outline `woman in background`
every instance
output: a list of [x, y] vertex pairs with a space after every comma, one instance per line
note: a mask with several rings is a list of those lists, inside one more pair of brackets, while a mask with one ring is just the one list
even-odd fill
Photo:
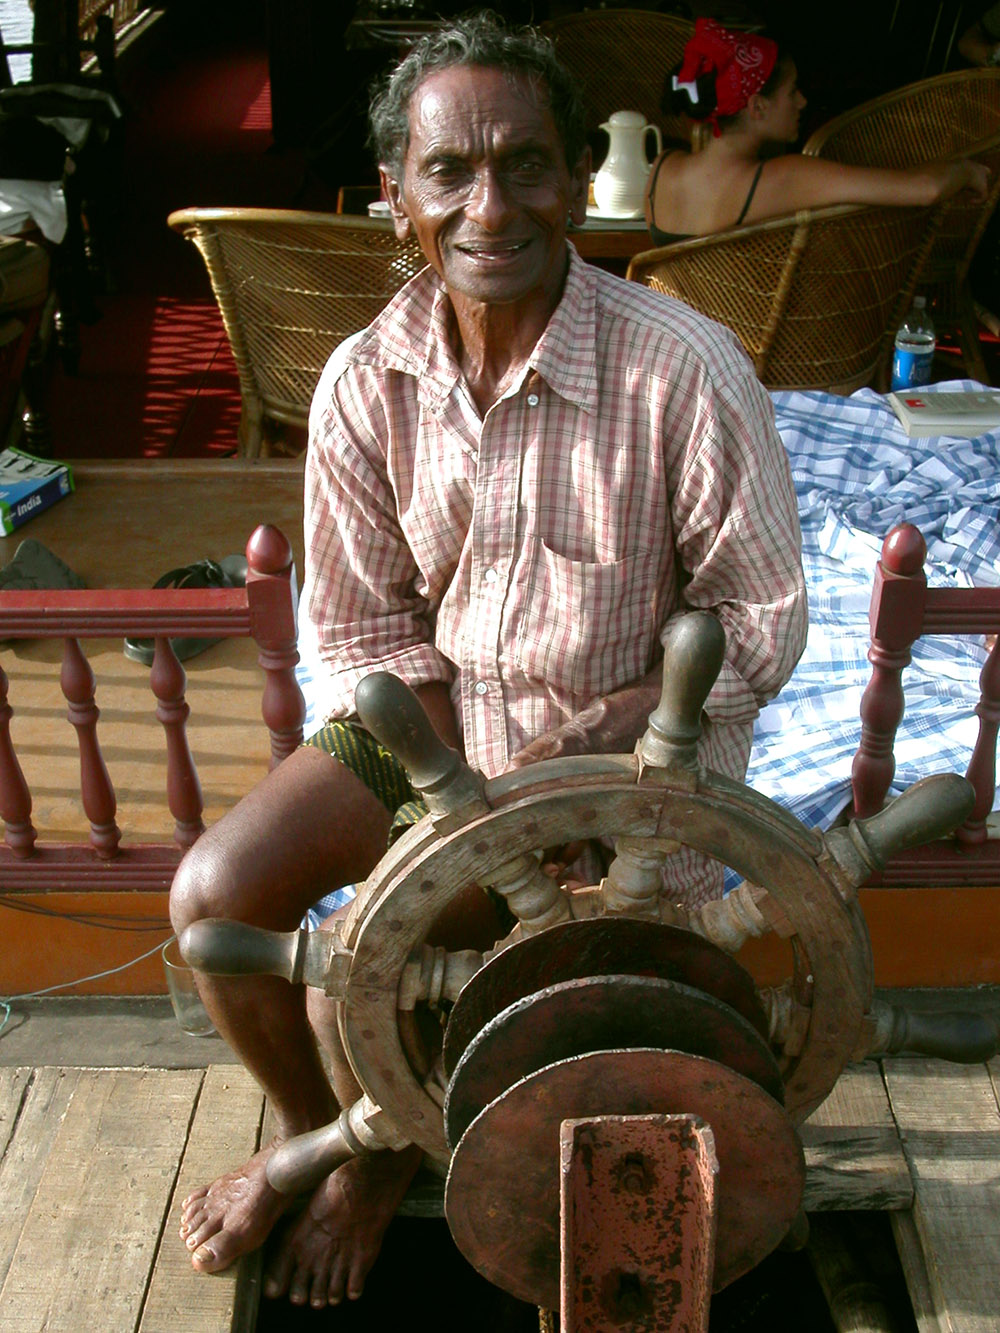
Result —
[[851, 166], [794, 152], [773, 156], [775, 145], [791, 145], [798, 139], [800, 114], [807, 102], [798, 87], [795, 63], [769, 38], [728, 30], [711, 19], [698, 19], [680, 67], [669, 76], [663, 102], [695, 121], [694, 151], [667, 150], [652, 165], [645, 206], [646, 218], [654, 244], [663, 245], [810, 208], [839, 204], [929, 205], [967, 188], [983, 198], [988, 190], [989, 168], [966, 159], [905, 169]]

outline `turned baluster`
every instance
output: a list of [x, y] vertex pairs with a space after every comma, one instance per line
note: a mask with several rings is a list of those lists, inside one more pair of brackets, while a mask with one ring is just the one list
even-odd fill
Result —
[[90, 843], [101, 859], [113, 859], [118, 853], [121, 835], [115, 819], [117, 806], [115, 792], [101, 751], [97, 733], [97, 724], [100, 713], [95, 701], [95, 679], [93, 671], [77, 640], [71, 637], [65, 639], [60, 679], [61, 688], [68, 705], [68, 719], [77, 732], [81, 772], [81, 794], [83, 807], [91, 826]]
[[289, 542], [277, 528], [266, 524], [256, 527], [245, 549], [248, 563], [247, 588], [252, 634], [259, 647], [259, 663], [266, 675], [261, 710], [270, 734], [272, 768], [302, 743], [305, 703], [293, 671], [297, 662], [294, 575], [293, 553]]
[[980, 719], [980, 729], [966, 776], [975, 790], [976, 799], [971, 816], [956, 832], [957, 840], [966, 845], [979, 845], [987, 840], [986, 820], [992, 809], [996, 786], [996, 753], [998, 734], [1000, 727], [1000, 641], [995, 641], [980, 675], [981, 696], [976, 711]]
[[187, 738], [186, 723], [190, 710], [185, 698], [186, 676], [168, 638], [160, 636], [155, 639], [154, 658], [150, 674], [150, 686], [157, 700], [156, 715], [164, 728], [167, 754], [167, 802], [175, 821], [174, 839], [183, 850], [189, 848], [205, 829], [202, 818], [203, 802], [200, 783]]
[[922, 569], [927, 547], [918, 529], [909, 523], [895, 527], [883, 543], [881, 559], [876, 569], [870, 615], [871, 645], [867, 657], [872, 666], [872, 676], [863, 694], [860, 709], [862, 725], [860, 741], [851, 769], [855, 814], [863, 818], [880, 810], [895, 772], [894, 740], [905, 706], [900, 674], [911, 659], [910, 647], [921, 632], [926, 594], [926, 577]]
[[30, 817], [32, 806], [30, 791], [15, 753], [10, 732], [10, 723], [13, 713], [8, 701], [9, 680], [4, 670], [0, 666], [0, 812], [5, 824], [5, 841], [17, 857], [26, 858], [32, 855], [37, 834]]

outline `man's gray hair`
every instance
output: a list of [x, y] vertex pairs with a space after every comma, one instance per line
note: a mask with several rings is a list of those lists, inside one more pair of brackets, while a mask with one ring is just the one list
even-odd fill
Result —
[[510, 80], [528, 78], [538, 86], [550, 110], [570, 169], [576, 165], [587, 143], [584, 109], [574, 78], [558, 60], [551, 42], [531, 27], [509, 28], [494, 14], [487, 11], [461, 18], [421, 38], [375, 91], [370, 106], [371, 139], [379, 162], [385, 164], [400, 179], [409, 142], [409, 106], [414, 92], [428, 76], [451, 67], [470, 66], [502, 70]]

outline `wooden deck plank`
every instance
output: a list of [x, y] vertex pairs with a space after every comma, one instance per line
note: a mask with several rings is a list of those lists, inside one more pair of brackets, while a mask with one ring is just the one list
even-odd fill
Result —
[[34, 1070], [16, 1069], [0, 1069], [3, 1085], [13, 1093], [16, 1089], [20, 1107], [13, 1133], [5, 1147], [0, 1172], [0, 1288], [4, 1283], [46, 1164], [51, 1147], [78, 1082], [80, 1070], [45, 1067]]
[[227, 1333], [242, 1328], [252, 1328], [259, 1291], [252, 1260], [217, 1275], [197, 1274], [178, 1235], [180, 1203], [192, 1189], [245, 1162], [259, 1146], [264, 1097], [256, 1083], [242, 1066], [212, 1066], [206, 1073], [179, 1173], [169, 1201], [166, 1220], [140, 1322], [140, 1333], [162, 1333], [173, 1328], [188, 1333]]
[[[210, 1277], [195, 1274], [177, 1235], [179, 1201], [195, 1186], [244, 1160], [259, 1144], [265, 1098], [239, 1065], [199, 1070], [0, 1069], [0, 1327], [7, 1333], [75, 1333], [80, 1327], [140, 1333], [239, 1333], [252, 1327], [260, 1283], [254, 1257], [232, 1273]], [[807, 1163], [806, 1209], [813, 1212], [839, 1208], [890, 1208], [920, 1333], [981, 1333], [996, 1328], [1000, 1297], [1000, 1127], [1000, 1060], [987, 1066], [956, 1066], [934, 1061], [897, 1059], [878, 1066], [873, 1061], [847, 1069], [832, 1094], [801, 1128]]]
[[8, 1333], [78, 1333], [82, 1329], [114, 1329], [116, 1333], [129, 1333], [136, 1325], [164, 1220], [164, 1212], [183, 1153], [193, 1106], [204, 1070], [145, 1070], [81, 1070], [73, 1096], [56, 1132], [0, 1295], [0, 1326]]
[[826, 1101], [805, 1121], [800, 1130], [806, 1161], [807, 1172], [803, 1206], [807, 1211], [910, 1208], [913, 1200], [913, 1186], [879, 1067], [873, 1061], [846, 1068]]
[[29, 1085], [32, 1071], [30, 1067], [12, 1067], [0, 1069], [0, 1161], [3, 1156], [12, 1137], [23, 1099]]
[[936, 1302], [932, 1291], [922, 1246], [911, 1210], [897, 1210], [889, 1215], [897, 1252], [904, 1275], [918, 1333], [946, 1333], [936, 1313]]
[[997, 1328], [997, 1312], [1000, 1308], [1000, 1161], [1000, 1110], [989, 1070], [984, 1065], [960, 1066], [932, 1060], [894, 1059], [884, 1062], [886, 1084], [915, 1187], [913, 1221], [923, 1254], [934, 1315], [945, 1333], [989, 1333]]

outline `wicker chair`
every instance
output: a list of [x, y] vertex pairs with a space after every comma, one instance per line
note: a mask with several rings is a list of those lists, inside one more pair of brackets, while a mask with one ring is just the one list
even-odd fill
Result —
[[666, 73], [682, 59], [684, 47], [694, 32], [693, 22], [671, 15], [642, 10], [604, 9], [568, 14], [541, 24], [541, 30], [553, 41], [560, 59], [580, 82], [586, 107], [588, 131], [593, 132], [617, 109], [633, 109], [641, 112], [649, 122], [659, 125], [665, 140], [689, 141], [691, 128], [684, 117], [666, 115], [659, 107]]
[[919, 267], [933, 240], [936, 218], [934, 210], [843, 205], [769, 220], [641, 253], [630, 262], [628, 277], [683, 301], [736, 331], [764, 384], [771, 389], [821, 389], [844, 394], [873, 383], [884, 388], [894, 330], [911, 299]]
[[242, 398], [238, 451], [250, 457], [269, 452], [271, 422], [305, 427], [313, 390], [329, 355], [342, 339], [366, 326], [425, 261], [416, 242], [399, 242], [389, 221], [314, 212], [236, 208], [194, 208], [171, 213], [168, 224], [196, 245], [204, 259], [239, 373]]
[[805, 144], [803, 152], [850, 164], [901, 167], [968, 156], [992, 168], [991, 189], [985, 202], [963, 193], [944, 204], [938, 235], [919, 282], [936, 301], [936, 319], [957, 324], [966, 369], [974, 378], [988, 383], [988, 374], [980, 352], [968, 273], [977, 245], [1000, 196], [1000, 69], [969, 69], [933, 77], [890, 92], [846, 112], [819, 128]]

